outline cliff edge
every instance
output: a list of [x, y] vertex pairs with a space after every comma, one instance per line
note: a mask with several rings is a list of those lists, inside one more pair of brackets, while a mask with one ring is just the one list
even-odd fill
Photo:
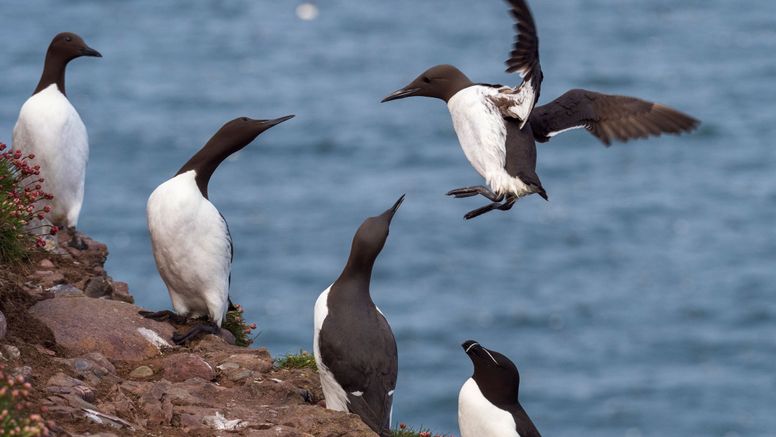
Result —
[[358, 437], [375, 435], [357, 416], [328, 410], [320, 406], [323, 397], [317, 373], [311, 369], [279, 369], [265, 348], [252, 349], [234, 346], [221, 337], [209, 335], [185, 347], [174, 346], [170, 340], [174, 329], [171, 325], [142, 318], [127, 285], [112, 279], [103, 269], [108, 252], [107, 246], [83, 236], [88, 248], [81, 250], [66, 247], [67, 236], [61, 234], [59, 248], [47, 253], [37, 253], [25, 264], [1, 269], [0, 278], [0, 325], [0, 360], [7, 374], [23, 376], [31, 385], [30, 398], [35, 408], [41, 410], [45, 419], [53, 422], [50, 427], [53, 435], [76, 436], [101, 435], [212, 436], [216, 435], [267, 436], [325, 436]]

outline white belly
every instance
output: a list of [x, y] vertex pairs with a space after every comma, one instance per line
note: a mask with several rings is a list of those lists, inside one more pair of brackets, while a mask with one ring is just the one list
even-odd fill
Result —
[[461, 437], [520, 437], [516, 430], [516, 425], [511, 414], [492, 405], [482, 394], [474, 379], [469, 378], [462, 387], [459, 394], [458, 419]]
[[41, 177], [45, 178], [43, 189], [55, 197], [50, 202], [52, 209], [49, 218], [55, 225], [76, 226], [83, 200], [85, 173], [89, 152], [88, 135], [81, 118], [65, 96], [53, 84], [29, 98], [22, 107], [13, 134], [13, 147], [27, 154], [32, 153], [36, 156], [32, 163], [41, 165]]
[[333, 375], [323, 363], [320, 352], [319, 341], [319, 335], [325, 319], [328, 314], [327, 301], [330, 287], [323, 291], [316, 302], [314, 310], [314, 354], [325, 399], [327, 408], [334, 410], [348, 412], [348, 407], [347, 394], [341, 386], [336, 381]]
[[168, 289], [173, 307], [178, 314], [194, 317], [207, 316], [220, 325], [228, 306], [229, 278], [231, 263], [231, 249], [226, 224], [216, 208], [200, 194], [196, 184], [194, 170], [175, 177], [160, 185], [149, 197], [147, 208], [148, 223], [154, 255], [159, 272]]
[[512, 193], [522, 196], [529, 193], [528, 188], [520, 179], [509, 175], [505, 170], [506, 158], [506, 128], [501, 114], [496, 106], [486, 97], [497, 92], [495, 88], [476, 85], [461, 90], [448, 101], [448, 108], [452, 118], [453, 126], [465, 155], [476, 171], [483, 177], [494, 192], [499, 193]]

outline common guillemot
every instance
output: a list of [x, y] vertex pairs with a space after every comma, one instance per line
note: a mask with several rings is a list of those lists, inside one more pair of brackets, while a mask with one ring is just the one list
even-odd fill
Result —
[[676, 134], [693, 130], [699, 124], [698, 120], [668, 107], [632, 97], [610, 95], [579, 89], [571, 90], [546, 105], [535, 107], [539, 97], [543, 76], [539, 60], [538, 41], [535, 23], [525, 0], [508, 0], [517, 33], [511, 56], [506, 62], [508, 72], [519, 72], [524, 80], [517, 88], [472, 82], [466, 75], [452, 65], [438, 65], [427, 70], [408, 85], [384, 98], [383, 102], [414, 96], [438, 98], [445, 101], [451, 114], [454, 128], [466, 157], [490, 187], [476, 186], [454, 189], [446, 193], [457, 198], [469, 197], [479, 194], [489, 199], [493, 203], [466, 213], [465, 218], [470, 219], [495, 209], [509, 210], [520, 197], [535, 193], [547, 200], [547, 195], [536, 172], [536, 141], [545, 142], [555, 135], [571, 129], [584, 127], [608, 146], [612, 140], [624, 141], [667, 133]]
[[519, 402], [518, 397], [520, 378], [518, 370], [514, 363], [502, 354], [485, 348], [473, 340], [468, 340], [461, 345], [474, 365], [474, 373], [463, 385], [459, 394], [458, 419], [461, 437], [541, 437], [537, 429]]
[[334, 283], [321, 293], [315, 304], [314, 315], [314, 352], [327, 408], [357, 414], [368, 426], [382, 437], [391, 437], [390, 425], [392, 405], [398, 370], [398, 359], [396, 342], [390, 326], [383, 314], [373, 302], [370, 293], [370, 283], [373, 266], [388, 237], [391, 220], [404, 199], [403, 194], [390, 209], [375, 217], [367, 218], [359, 228], [353, 239], [350, 255], [344, 270]]
[[226, 220], [208, 199], [208, 183], [215, 169], [229, 156], [245, 147], [264, 131], [293, 117], [289, 116], [271, 120], [255, 120], [243, 117], [227, 122], [172, 178], [158, 186], [149, 197], [147, 205], [147, 216], [154, 257], [159, 272], [168, 289], [174, 311], [140, 312], [143, 316], [159, 320], [170, 320], [176, 323], [184, 323], [190, 318], [206, 319], [184, 334], [175, 333], [172, 340], [177, 344], [182, 344], [204, 333], [217, 333], [229, 305], [230, 270], [233, 257], [233, 244]]
[[87, 130], [79, 115], [66, 96], [65, 87], [65, 73], [67, 65], [70, 61], [82, 56], [102, 57], [100, 53], [90, 47], [77, 34], [65, 32], [55, 36], [48, 47], [40, 80], [32, 95], [23, 104], [13, 131], [13, 148], [21, 151], [25, 154], [34, 154], [40, 166], [40, 174], [44, 180], [43, 189], [53, 195], [53, 199], [45, 201], [52, 207], [48, 219], [52, 224], [68, 229], [73, 235], [70, 245], [85, 249], [84, 243], [76, 236], [75, 230], [83, 202], [85, 175], [89, 154], [89, 147]]

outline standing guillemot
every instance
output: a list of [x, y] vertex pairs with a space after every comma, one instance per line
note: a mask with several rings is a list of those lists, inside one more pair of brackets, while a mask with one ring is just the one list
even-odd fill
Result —
[[370, 293], [370, 283], [373, 266], [387, 239], [391, 220], [405, 198], [403, 194], [391, 208], [378, 216], [367, 218], [359, 228], [353, 239], [350, 255], [344, 270], [334, 283], [321, 293], [315, 304], [314, 315], [314, 352], [327, 408], [357, 414], [368, 426], [382, 437], [389, 437], [393, 395], [397, 379], [398, 361], [396, 342], [390, 326], [381, 311], [373, 303]]
[[631, 97], [608, 95], [580, 89], [572, 90], [546, 105], [534, 108], [539, 96], [543, 75], [539, 61], [538, 42], [534, 21], [526, 2], [522, 0], [508, 0], [516, 25], [517, 35], [510, 59], [506, 61], [508, 72], [519, 72], [523, 78], [522, 84], [515, 88], [473, 82], [453, 65], [440, 65], [430, 68], [408, 85], [384, 98], [383, 102], [414, 96], [439, 98], [447, 103], [458, 139], [469, 162], [485, 179], [490, 188], [483, 186], [475, 186], [455, 189], [446, 193], [457, 198], [468, 197], [479, 194], [491, 200], [490, 204], [467, 213], [464, 218], [470, 219], [495, 209], [509, 210], [520, 197], [535, 193], [547, 199], [547, 195], [535, 171], [536, 161], [536, 141], [545, 142], [555, 135], [567, 130], [584, 127], [608, 146], [613, 139], [623, 141], [668, 133], [677, 134], [690, 131], [699, 125], [698, 120], [665, 106]]
[[84, 249], [84, 243], [77, 237], [75, 232], [84, 196], [85, 171], [89, 155], [88, 133], [78, 113], [67, 98], [65, 91], [65, 73], [67, 64], [73, 59], [83, 56], [102, 57], [99, 52], [91, 48], [76, 34], [66, 32], [55, 35], [48, 48], [40, 80], [32, 95], [22, 106], [13, 133], [13, 148], [28, 154], [34, 154], [40, 166], [40, 174], [44, 180], [43, 189], [54, 196], [49, 202], [52, 209], [48, 219], [55, 225], [65, 227], [74, 235], [70, 245]]
[[208, 199], [208, 184], [211, 176], [221, 162], [250, 143], [265, 130], [294, 117], [291, 115], [273, 120], [255, 120], [243, 117], [227, 122], [172, 178], [158, 186], [150, 196], [147, 205], [147, 217], [154, 256], [159, 273], [167, 287], [175, 313], [168, 311], [151, 312], [140, 311], [143, 316], [159, 320], [171, 320], [177, 323], [185, 323], [188, 318], [205, 318], [205, 322], [196, 325], [185, 334], [174, 334], [173, 341], [177, 344], [182, 344], [204, 333], [217, 333], [229, 305], [230, 270], [233, 257], [232, 239], [225, 219]]
[[462, 346], [474, 365], [474, 374], [463, 385], [459, 394], [458, 419], [461, 437], [541, 437], [539, 432], [519, 402], [518, 395], [520, 378], [517, 368], [512, 361], [500, 353], [486, 349], [476, 342], [468, 339]]

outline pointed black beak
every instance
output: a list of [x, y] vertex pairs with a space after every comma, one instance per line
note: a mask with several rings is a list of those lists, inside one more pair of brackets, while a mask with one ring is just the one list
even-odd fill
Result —
[[413, 96], [420, 91], [420, 88], [402, 88], [392, 93], [384, 98], [381, 103]]
[[401, 205], [405, 197], [405, 194], [402, 194], [402, 195], [395, 203], [391, 208], [387, 210], [382, 214], [381, 215], [383, 216], [387, 216], [389, 223]]
[[83, 56], [102, 57], [101, 53], [91, 47], [85, 46], [81, 49], [81, 55]]
[[407, 194], [402, 194], [392, 207], [391, 210], [394, 214], [399, 208], [403, 202], [406, 195]]
[[289, 115], [275, 119], [267, 120], [257, 120], [262, 126], [265, 130], [284, 122], [291, 119], [295, 117], [295, 115]]

